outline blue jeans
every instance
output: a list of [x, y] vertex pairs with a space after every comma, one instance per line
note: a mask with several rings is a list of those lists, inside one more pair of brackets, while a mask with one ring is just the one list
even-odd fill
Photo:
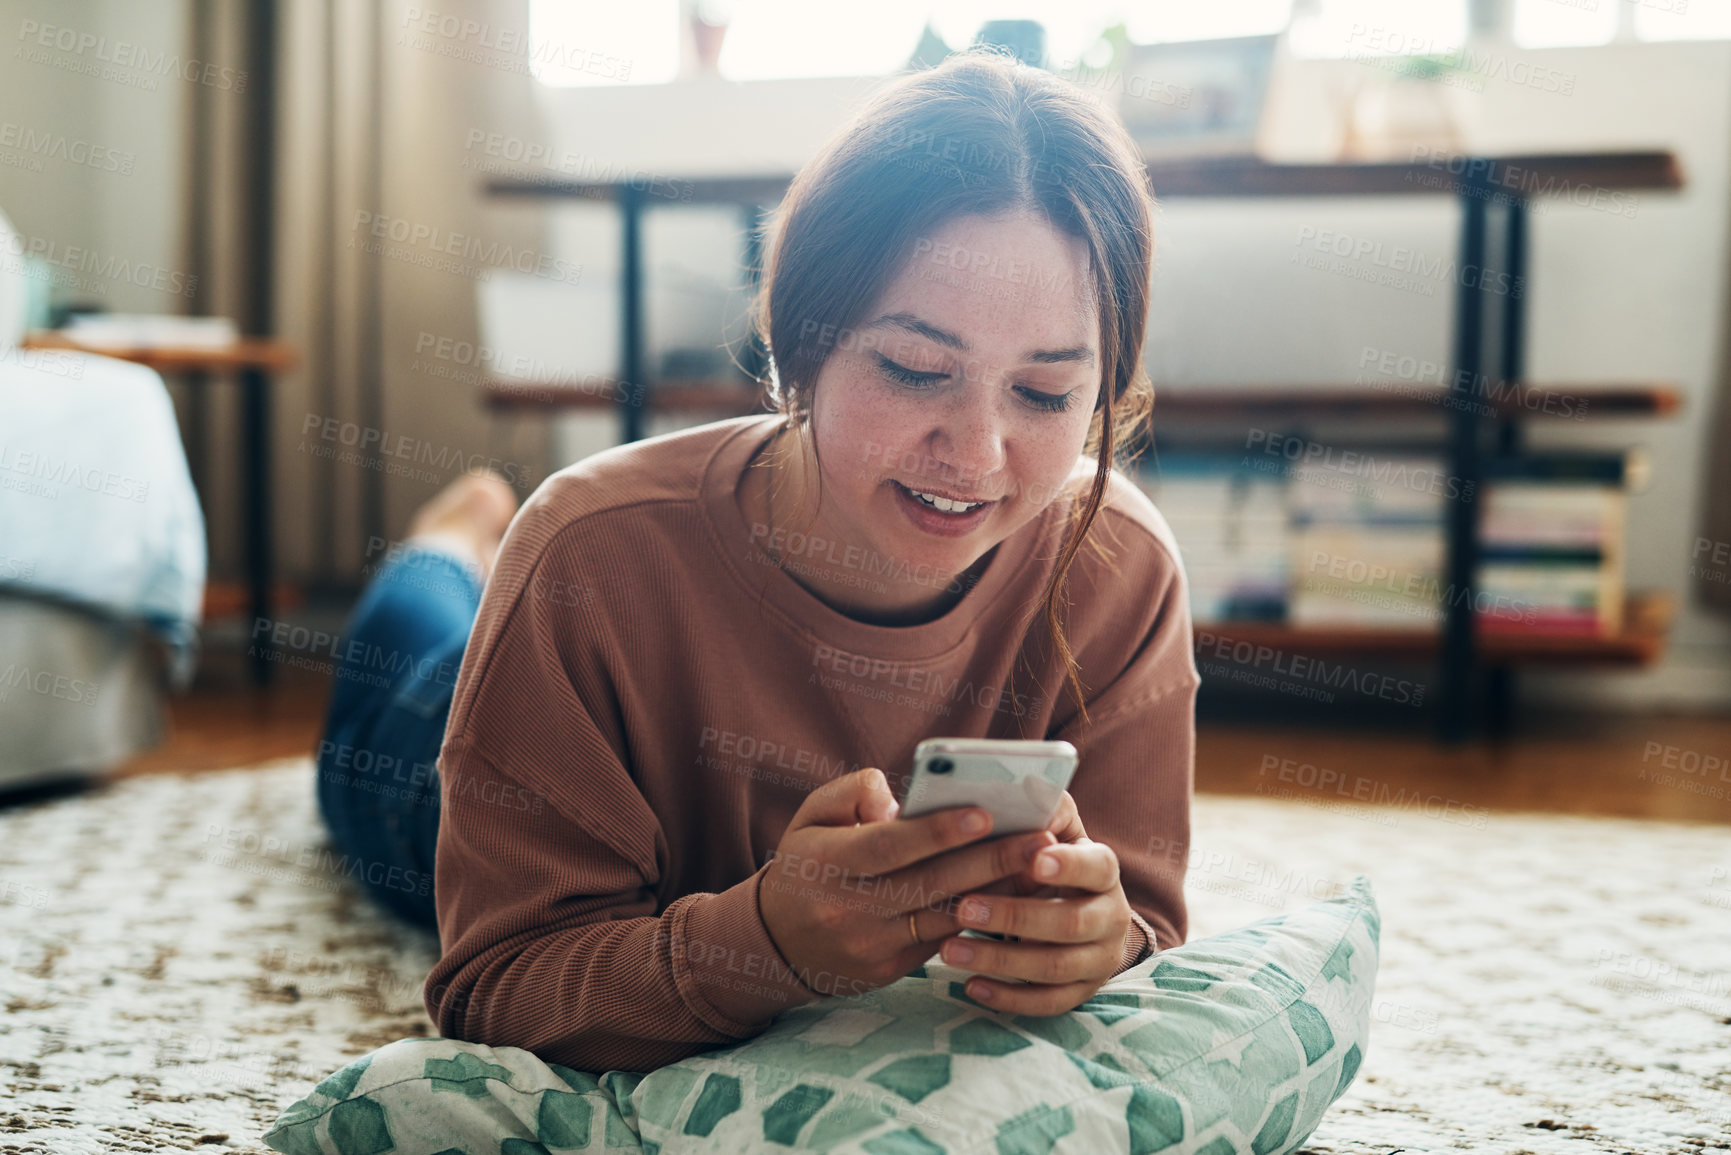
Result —
[[356, 606], [338, 648], [338, 669], [316, 763], [319, 806], [343, 860], [337, 865], [385, 905], [414, 922], [437, 928], [432, 885], [441, 794], [436, 762], [454, 692], [457, 672], [480, 602], [483, 584], [469, 564], [438, 550], [410, 544], [388, 558]]

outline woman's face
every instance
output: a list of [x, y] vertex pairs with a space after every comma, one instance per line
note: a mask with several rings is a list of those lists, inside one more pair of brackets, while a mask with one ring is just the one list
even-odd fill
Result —
[[[1031, 215], [959, 217], [915, 243], [911, 257], [857, 329], [835, 336], [835, 349], [817, 377], [811, 421], [823, 474], [822, 519], [842, 541], [856, 542], [909, 572], [951, 577], [962, 572], [1050, 504], [1079, 463], [1101, 381], [1099, 341], [1085, 244]], [[964, 511], [934, 508], [915, 493], [982, 504]], [[919, 604], [919, 588], [900, 591], [900, 605]]]

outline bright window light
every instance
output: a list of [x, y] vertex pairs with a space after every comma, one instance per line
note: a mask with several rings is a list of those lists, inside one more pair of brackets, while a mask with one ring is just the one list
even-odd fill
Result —
[[868, 4], [845, 4], [815, 0], [734, 0], [728, 7], [729, 19], [717, 67], [723, 76], [736, 81], [799, 77], [889, 75], [904, 66], [917, 48], [930, 0], [876, 0]]
[[[1039, 0], [697, 0], [700, 12], [728, 24], [719, 61], [720, 74], [733, 80], [891, 74], [906, 65], [927, 22], [951, 48], [965, 48], [988, 20], [1036, 19], [1045, 29], [1047, 66], [1057, 69], [1103, 63], [1102, 31], [1120, 22], [1134, 44], [1278, 33], [1291, 22], [1290, 46], [1295, 55], [1313, 57], [1453, 54], [1467, 40], [1467, 0]], [[678, 79], [683, 39], [681, 0], [530, 0], [530, 62], [533, 75], [544, 84], [566, 86], [666, 83]], [[1731, 0], [1514, 0], [1513, 38], [1521, 48], [1607, 44], [1617, 37], [1619, 16], [1629, 17], [1640, 40], [1731, 38]]]
[[[1294, 19], [1290, 44], [1295, 55], [1331, 58], [1369, 56], [1451, 54], [1462, 46], [1467, 36], [1466, 0], [1311, 0], [1309, 16]], [[1617, 3], [1625, 0], [1600, 0], [1600, 3]]]
[[1620, 5], [1628, 0], [1518, 0], [1515, 8], [1512, 34], [1517, 45], [1532, 48], [1609, 44], [1616, 32]]
[[1071, 67], [1088, 54], [1108, 26], [1124, 21], [1122, 0], [1045, 0], [1025, 0], [1019, 3], [1000, 0], [932, 0], [928, 4], [934, 31], [955, 49], [968, 46], [986, 21], [1026, 19], [1038, 21], [1044, 27], [1046, 63], [1053, 68]]
[[[1639, 0], [1634, 11], [1636, 36], [1644, 40], [1731, 38], [1731, 4], [1724, 0]], [[1627, 4], [1631, 0], [1618, 0]]]
[[882, 0], [872, 3], [816, 3], [811, 0], [731, 0], [731, 19], [720, 62], [722, 74], [733, 79], [830, 75], [877, 75], [895, 71], [912, 55], [926, 21], [946, 44], [958, 49], [971, 44], [986, 21], [1026, 19], [1038, 21], [1044, 29], [1047, 66], [1059, 69], [1084, 61], [1095, 64], [1102, 32], [1111, 25], [1125, 23], [1131, 41], [1186, 40], [1277, 32], [1284, 28], [1292, 0], [1238, 0], [1210, 7], [1187, 0]]
[[679, 0], [530, 0], [529, 62], [532, 75], [543, 84], [560, 87], [666, 83], [678, 77], [681, 39]]
[[1195, 0], [1145, 0], [1133, 6], [1126, 26], [1130, 40], [1139, 43], [1198, 40], [1278, 33], [1286, 28], [1293, 0], [1235, 0], [1231, 2], [1199, 3]]

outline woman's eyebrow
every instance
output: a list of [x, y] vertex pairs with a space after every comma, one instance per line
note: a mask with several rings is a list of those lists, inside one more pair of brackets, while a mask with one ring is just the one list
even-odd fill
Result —
[[[971, 350], [969, 344], [957, 334], [941, 328], [907, 312], [896, 312], [882, 315], [869, 323], [863, 328], [893, 327], [924, 337], [953, 350], [964, 352]], [[1074, 363], [1093, 363], [1095, 359], [1094, 351], [1086, 346], [1074, 346], [1065, 348], [1031, 351], [1024, 356], [1024, 361], [1045, 364]]]
[[926, 338], [957, 351], [966, 352], [971, 347], [960, 336], [931, 324], [908, 312], [897, 312], [882, 315], [864, 327], [868, 329], [886, 326], [898, 328]]
[[1025, 361], [1049, 364], [1079, 362], [1092, 364], [1095, 359], [1093, 351], [1085, 346], [1075, 346], [1067, 348], [1048, 350], [1035, 350], [1026, 355]]

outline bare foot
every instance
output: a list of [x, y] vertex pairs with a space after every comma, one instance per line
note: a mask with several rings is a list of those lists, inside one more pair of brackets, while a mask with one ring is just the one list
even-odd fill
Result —
[[417, 510], [410, 522], [407, 541], [436, 542], [448, 548], [454, 548], [473, 558], [481, 569], [483, 580], [489, 577], [503, 535], [518, 507], [516, 493], [504, 478], [491, 470], [477, 470], [458, 477]]

